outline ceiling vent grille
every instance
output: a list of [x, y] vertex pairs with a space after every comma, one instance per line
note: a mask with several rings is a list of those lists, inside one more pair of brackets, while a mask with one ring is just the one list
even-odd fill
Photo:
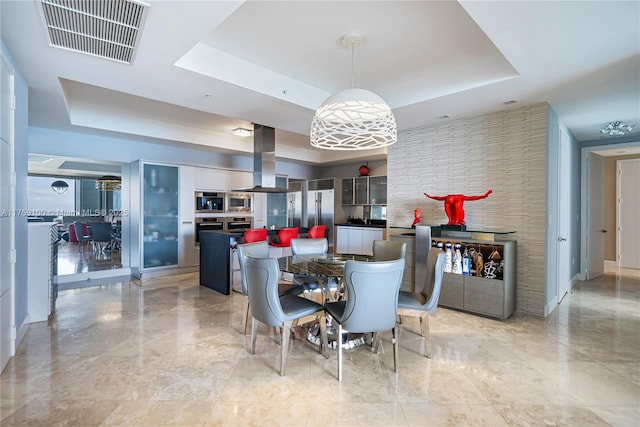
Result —
[[131, 64], [135, 53], [145, 15], [148, 5], [137, 1], [127, 0], [41, 0], [44, 18], [52, 46], [113, 60], [124, 63]]

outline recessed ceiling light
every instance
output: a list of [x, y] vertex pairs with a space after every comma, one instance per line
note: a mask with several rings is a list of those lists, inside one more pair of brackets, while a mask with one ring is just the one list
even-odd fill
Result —
[[252, 135], [252, 131], [248, 129], [242, 128], [237, 128], [232, 131], [232, 132], [234, 135], [242, 137], [248, 137]]
[[440, 119], [444, 119], [451, 118], [451, 115], [447, 114], [445, 114], [437, 117]]
[[508, 100], [503, 102], [504, 105], [509, 105], [514, 104], [518, 102], [517, 100]]

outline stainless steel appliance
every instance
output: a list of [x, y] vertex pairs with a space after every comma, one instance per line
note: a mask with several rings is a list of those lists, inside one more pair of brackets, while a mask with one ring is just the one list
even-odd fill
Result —
[[203, 192], [195, 192], [195, 211], [198, 213], [220, 213], [224, 212], [225, 208], [225, 193]]
[[226, 230], [244, 230], [248, 229], [252, 227], [252, 217], [227, 217], [226, 220]]
[[371, 206], [370, 208], [370, 212], [369, 219], [372, 220], [387, 220], [386, 215], [387, 211], [386, 206]]
[[228, 193], [227, 198], [227, 208], [226, 208], [228, 212], [251, 212], [251, 205], [252, 195], [249, 193]]
[[336, 201], [334, 191], [335, 179], [319, 179], [307, 181], [307, 201], [306, 205], [307, 213], [307, 224], [309, 228], [315, 225], [325, 225], [329, 246], [331, 249], [333, 246], [335, 217], [336, 209], [335, 203]]
[[195, 245], [199, 246], [200, 243], [199, 234], [200, 231], [209, 230], [223, 230], [225, 225], [225, 217], [195, 217]]
[[290, 192], [286, 195], [288, 203], [287, 220], [287, 227], [302, 227], [303, 221], [303, 196], [304, 180], [295, 180], [291, 179], [288, 184]]

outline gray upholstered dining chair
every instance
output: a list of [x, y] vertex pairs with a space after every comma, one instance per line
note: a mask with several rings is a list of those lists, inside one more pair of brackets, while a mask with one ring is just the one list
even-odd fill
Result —
[[383, 261], [401, 259], [405, 259], [406, 249], [406, 243], [397, 241], [387, 240], [374, 240], [372, 249], [374, 261]]
[[92, 238], [89, 233], [87, 224], [80, 221], [74, 221], [73, 223], [76, 236], [76, 240], [78, 241], [78, 249], [80, 250], [84, 248], [84, 246], [91, 242]]
[[309, 321], [319, 320], [322, 340], [319, 352], [326, 353], [327, 343], [326, 323], [324, 309], [322, 305], [308, 299], [292, 295], [278, 296], [278, 284], [280, 272], [277, 260], [273, 258], [257, 258], [247, 255], [245, 259], [245, 272], [247, 277], [248, 295], [252, 316], [251, 353], [255, 354], [256, 340], [259, 322], [282, 329], [281, 338], [281, 356], [280, 375], [284, 377], [287, 363], [288, 350], [291, 328], [297, 325], [301, 318], [305, 318]]
[[92, 235], [92, 241], [93, 247], [95, 252], [104, 252], [105, 248], [111, 243], [112, 239], [113, 232], [113, 228], [110, 222], [97, 222], [91, 223]]
[[[398, 352], [398, 336], [396, 332], [396, 322], [398, 298], [398, 293], [401, 285], [405, 263], [404, 258], [390, 261], [371, 262], [347, 260], [345, 264], [343, 279], [347, 289], [347, 301], [330, 302], [325, 304], [326, 313], [338, 324], [337, 340], [341, 344], [343, 329], [351, 333], [367, 333], [374, 332], [373, 351], [377, 353], [379, 348], [380, 340], [378, 332], [388, 330], [392, 330], [392, 340], [394, 348], [394, 371], [397, 372]], [[342, 346], [337, 344], [338, 362], [338, 380], [342, 382]]]
[[[327, 253], [328, 249], [328, 240], [325, 238], [298, 238], [290, 240], [290, 247], [292, 255], [318, 255]], [[320, 289], [323, 293], [323, 301], [326, 300], [326, 295], [324, 295], [324, 290], [318, 281], [318, 278], [299, 274], [294, 274], [293, 279], [294, 283], [302, 286], [305, 292], [312, 292]]]
[[[246, 266], [245, 262], [247, 255], [258, 258], [265, 258], [269, 257], [269, 244], [265, 241], [260, 241], [251, 243], [241, 244], [237, 245], [237, 255], [240, 268], [242, 294], [248, 297], [248, 290], [246, 278]], [[300, 294], [305, 290], [297, 284], [286, 283], [284, 282], [279, 282], [278, 287], [279, 296], [288, 295], [295, 295]], [[249, 298], [247, 298], [246, 312], [244, 318], [244, 335], [246, 335], [250, 308]]]
[[[427, 257], [426, 276], [422, 288], [417, 292], [400, 291], [398, 299], [398, 314], [401, 320], [402, 316], [408, 316], [419, 317], [420, 321], [420, 333], [424, 338], [427, 358], [431, 358], [431, 345], [429, 321], [430, 314], [434, 314], [437, 308], [439, 298], [441, 291], [445, 259], [445, 254], [441, 249], [435, 248], [431, 248], [428, 253]], [[425, 332], [425, 323], [426, 325], [426, 335]]]

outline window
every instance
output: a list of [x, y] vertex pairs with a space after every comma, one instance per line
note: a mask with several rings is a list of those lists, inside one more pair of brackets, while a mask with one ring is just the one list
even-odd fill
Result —
[[[61, 179], [57, 177], [48, 177], [28, 176], [28, 190], [29, 194], [28, 201], [28, 209], [31, 216], [35, 216], [50, 215], [54, 216], [73, 215], [75, 211], [75, 185], [76, 183], [74, 179]], [[51, 186], [53, 182], [58, 180], [65, 181], [69, 186], [66, 191], [62, 193], [58, 193], [53, 190]]]

